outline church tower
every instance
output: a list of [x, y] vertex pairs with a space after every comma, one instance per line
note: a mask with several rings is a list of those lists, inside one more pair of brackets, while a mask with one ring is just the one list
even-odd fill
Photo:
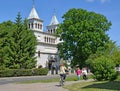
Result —
[[52, 17], [50, 24], [47, 26], [46, 25], [47, 29], [47, 32], [51, 34], [54, 34], [57, 28], [59, 23], [57, 19], [55, 13]]
[[[47, 27], [46, 25], [47, 29], [47, 32], [44, 32], [43, 29], [43, 20], [39, 17], [37, 12], [34, 6], [34, 0], [33, 1], [33, 6], [29, 15], [27, 19], [28, 21], [28, 25], [29, 29], [33, 31], [33, 32], [36, 37], [38, 43], [37, 43], [36, 47], [36, 51], [35, 55], [37, 63], [36, 62], [36, 66], [37, 68], [41, 66], [44, 67], [48, 67], [50, 71], [51, 69], [53, 73], [53, 70], [55, 70], [56, 67], [56, 72], [59, 68], [59, 61], [58, 50], [57, 45], [59, 42], [59, 37], [55, 36], [54, 34], [57, 28], [59, 23], [57, 19], [55, 13], [52, 17], [50, 24]], [[55, 68], [54, 67], [55, 65]]]
[[28, 21], [28, 26], [30, 30], [35, 30], [44, 32], [43, 31], [43, 20], [40, 19], [34, 6], [34, 4], [32, 8], [32, 9], [27, 19]]

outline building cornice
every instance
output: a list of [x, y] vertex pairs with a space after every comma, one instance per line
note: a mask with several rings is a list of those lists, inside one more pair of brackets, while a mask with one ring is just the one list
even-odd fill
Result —
[[58, 37], [54, 34], [50, 34], [50, 33], [37, 30], [33, 30], [33, 32], [37, 32], [43, 34], [50, 35], [56, 37]]
[[43, 44], [49, 46], [53, 46], [57, 47], [57, 44], [55, 44], [43, 42], [38, 41], [38, 44]]

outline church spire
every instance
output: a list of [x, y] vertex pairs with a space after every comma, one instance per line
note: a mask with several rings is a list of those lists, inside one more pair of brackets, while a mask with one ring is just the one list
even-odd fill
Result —
[[54, 34], [55, 33], [59, 23], [57, 19], [55, 14], [55, 10], [54, 9], [54, 13], [51, 20], [50, 24], [47, 26], [46, 25], [47, 29], [47, 32], [51, 34]]
[[36, 10], [34, 6], [34, 0], [32, 0], [33, 2], [33, 6], [31, 11], [28, 17], [28, 19], [32, 19], [32, 18], [36, 19], [40, 19]]
[[50, 21], [50, 25], [55, 25], [59, 24], [59, 23], [56, 16], [55, 12], [55, 8], [54, 11], [51, 22]]
[[29, 29], [33, 30], [42, 31], [43, 31], [43, 20], [40, 19], [36, 10], [34, 6], [34, 0], [31, 1], [33, 1], [32, 4], [33, 4], [32, 7], [31, 11], [27, 19], [28, 19], [28, 25]]
[[32, 0], [33, 8], [34, 6], [34, 0]]

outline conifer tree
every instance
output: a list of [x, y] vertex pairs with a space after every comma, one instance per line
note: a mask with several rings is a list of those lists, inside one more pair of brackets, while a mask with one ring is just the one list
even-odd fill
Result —
[[10, 21], [6, 21], [8, 22], [4, 22], [0, 24], [0, 69], [5, 69], [6, 68], [8, 63], [9, 63], [9, 59], [8, 61], [9, 57], [8, 59], [9, 54], [8, 56], [9, 42], [9, 40], [13, 39], [11, 37], [12, 29], [14, 24]]
[[35, 49], [37, 41], [35, 36], [33, 32], [30, 30], [28, 30], [27, 25], [26, 19], [23, 23], [21, 16], [19, 12], [16, 18], [16, 20], [13, 26], [8, 27], [13, 30], [12, 31], [7, 33], [10, 35], [10, 38], [7, 39], [7, 44], [4, 46], [7, 47], [4, 51], [4, 54], [5, 54], [6, 51], [6, 55], [7, 56], [3, 55], [5, 58], [1, 59], [3, 60], [7, 60], [7, 62], [5, 65], [3, 61], [3, 65], [4, 64], [6, 68], [18, 69], [23, 68], [27, 69], [28, 68], [33, 68], [35, 65], [36, 64], [35, 57], [34, 58], [36, 47]]

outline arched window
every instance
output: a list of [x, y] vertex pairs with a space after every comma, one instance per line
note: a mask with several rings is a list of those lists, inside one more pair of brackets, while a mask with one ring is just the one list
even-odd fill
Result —
[[38, 25], [38, 30], [39, 28], [39, 23]]
[[53, 29], [53, 33], [55, 33], [55, 29]]
[[31, 24], [28, 25], [29, 29], [31, 28]]
[[48, 30], [48, 34], [50, 31], [51, 30]]
[[35, 28], [33, 26], [33, 22], [31, 25], [31, 28]]
[[52, 33], [52, 28], [51, 30], [51, 35]]
[[35, 28], [37, 28], [37, 23], [35, 23]]
[[52, 38], [49, 38], [49, 44], [51, 39]]
[[46, 36], [44, 39], [45, 43], [46, 41]]
[[40, 29], [42, 29], [42, 25], [40, 23]]
[[48, 41], [48, 36], [47, 38], [47, 43]]
[[38, 52], [38, 57], [40, 57], [40, 49]]

